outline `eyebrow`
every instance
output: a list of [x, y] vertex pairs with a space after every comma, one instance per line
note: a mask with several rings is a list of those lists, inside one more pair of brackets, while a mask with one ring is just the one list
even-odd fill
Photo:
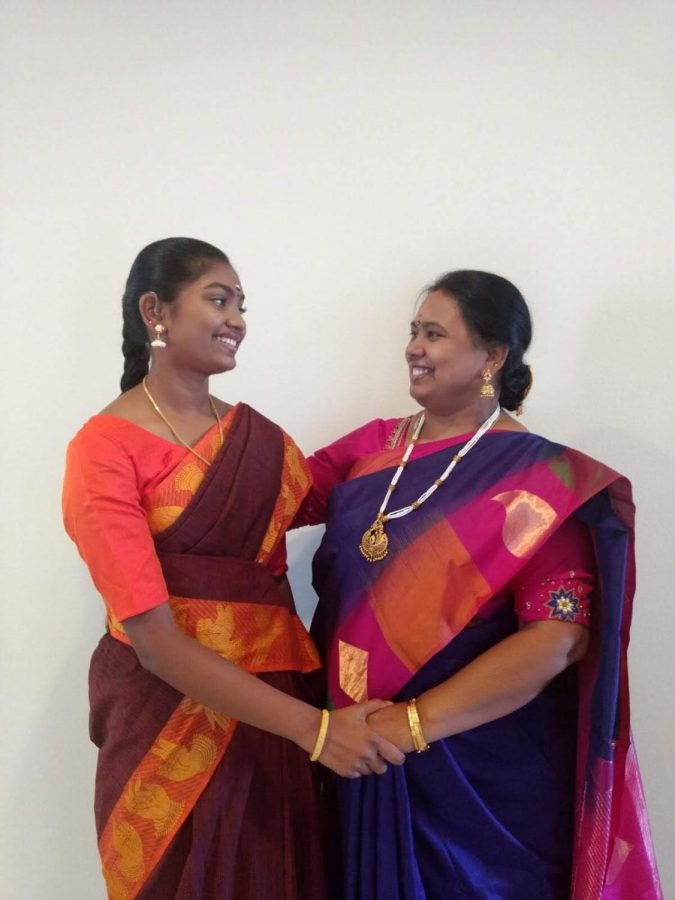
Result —
[[427, 328], [430, 327], [434, 327], [446, 330], [444, 326], [439, 323], [432, 321], [417, 321], [413, 320], [410, 324], [411, 328], [416, 328], [423, 327]]
[[219, 282], [214, 282], [205, 286], [204, 291], [213, 288], [219, 288], [231, 296], [237, 296], [242, 302], [245, 298], [245, 295], [241, 289], [238, 292], [229, 286]]

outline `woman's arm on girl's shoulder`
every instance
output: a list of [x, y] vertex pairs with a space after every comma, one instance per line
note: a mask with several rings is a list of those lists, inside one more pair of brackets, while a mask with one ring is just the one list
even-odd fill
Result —
[[392, 430], [399, 420], [395, 419], [375, 419], [322, 448], [307, 458], [313, 481], [312, 487], [296, 517], [292, 527], [323, 524], [326, 520], [328, 502], [333, 489], [348, 478], [350, 470], [357, 461], [367, 455], [383, 449]]

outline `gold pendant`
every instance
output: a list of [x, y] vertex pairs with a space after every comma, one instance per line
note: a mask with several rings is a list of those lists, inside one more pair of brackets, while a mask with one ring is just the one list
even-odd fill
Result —
[[361, 554], [370, 562], [380, 561], [386, 557], [388, 550], [388, 539], [384, 529], [384, 523], [379, 515], [372, 525], [367, 529], [362, 538], [359, 547]]

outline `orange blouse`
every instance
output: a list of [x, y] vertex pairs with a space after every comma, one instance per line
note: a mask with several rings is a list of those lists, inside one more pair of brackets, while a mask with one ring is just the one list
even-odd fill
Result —
[[[167, 602], [169, 596], [152, 537], [172, 522], [150, 522], [144, 502], [184, 459], [189, 451], [126, 420], [108, 414], [99, 414], [90, 419], [68, 445], [62, 503], [65, 528], [88, 567], [95, 585], [103, 598], [109, 613], [119, 622]], [[220, 447], [217, 428], [213, 426], [194, 447], [209, 460], [213, 459]], [[267, 564], [276, 576], [287, 570], [284, 541]], [[230, 423], [234, 408], [221, 419], [226, 430]], [[206, 466], [195, 459], [195, 465], [205, 471]]]

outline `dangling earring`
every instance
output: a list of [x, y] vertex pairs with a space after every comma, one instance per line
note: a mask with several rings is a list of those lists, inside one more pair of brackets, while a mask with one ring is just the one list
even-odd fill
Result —
[[166, 348], [167, 344], [162, 336], [166, 331], [165, 326], [159, 323], [154, 326], [154, 330], [156, 334], [156, 338], [151, 342], [150, 346], [156, 348]]
[[484, 399], [493, 399], [495, 396], [495, 391], [491, 382], [493, 377], [492, 372], [487, 368], [482, 374], [483, 383], [480, 389], [479, 396]]

